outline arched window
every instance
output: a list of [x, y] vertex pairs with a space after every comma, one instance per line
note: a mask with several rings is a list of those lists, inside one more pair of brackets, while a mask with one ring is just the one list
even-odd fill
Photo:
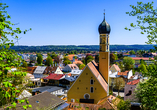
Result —
[[90, 81], [90, 84], [93, 84], [94, 82], [92, 78]]
[[92, 93], [94, 92], [93, 87], [90, 88], [90, 89], [91, 94]]

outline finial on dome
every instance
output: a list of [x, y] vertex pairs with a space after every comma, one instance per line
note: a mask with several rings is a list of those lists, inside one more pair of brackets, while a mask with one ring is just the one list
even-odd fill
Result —
[[[104, 14], [104, 18], [101, 24], [100, 23], [98, 30], [100, 35], [101, 34], [110, 34], [111, 29], [109, 24], [106, 22], [105, 17], [105, 13]], [[105, 12], [105, 8], [104, 11]]]
[[104, 10], [104, 16], [105, 14], [105, 8]]

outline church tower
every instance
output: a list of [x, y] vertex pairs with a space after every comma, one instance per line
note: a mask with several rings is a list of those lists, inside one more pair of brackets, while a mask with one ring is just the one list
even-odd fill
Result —
[[110, 62], [109, 57], [110, 56], [109, 49], [109, 35], [111, 30], [110, 25], [106, 22], [105, 17], [105, 12], [104, 14], [104, 19], [100, 25], [99, 24], [98, 32], [99, 30], [100, 43], [99, 58], [99, 70], [103, 77], [106, 81], [109, 85], [109, 60]]

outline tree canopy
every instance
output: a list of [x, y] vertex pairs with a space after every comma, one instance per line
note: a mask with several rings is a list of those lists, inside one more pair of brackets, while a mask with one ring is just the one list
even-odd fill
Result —
[[125, 70], [129, 70], [132, 69], [135, 63], [135, 61], [130, 57], [124, 57], [123, 60], [123, 62]]
[[126, 14], [128, 14], [130, 16], [137, 16], [137, 24], [132, 23], [129, 25], [133, 28], [131, 29], [126, 27], [125, 29], [130, 31], [134, 29], [139, 29], [141, 30], [141, 34], [147, 34], [148, 42], [145, 42], [148, 44], [157, 43], [157, 9], [155, 9], [153, 5], [155, 3], [153, 2], [144, 3], [142, 2], [137, 2], [137, 6], [131, 5], [129, 6], [133, 9], [132, 10], [131, 12], [126, 12]]
[[41, 54], [37, 54], [37, 62], [40, 66], [42, 64], [43, 60], [43, 58]]

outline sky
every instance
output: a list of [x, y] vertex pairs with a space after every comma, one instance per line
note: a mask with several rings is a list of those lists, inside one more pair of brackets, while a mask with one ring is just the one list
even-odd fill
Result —
[[[105, 17], [106, 21], [110, 24], [111, 28], [110, 37], [110, 44], [112, 45], [116, 44], [120, 45], [145, 44], [146, 41], [148, 41], [146, 35], [141, 35], [139, 30], [128, 31], [123, 28], [130, 27], [130, 23], [136, 22], [136, 17], [131, 17], [125, 13], [132, 10], [129, 5], [136, 5], [138, 0], [1, 0], [2, 3], [5, 3], [10, 7], [6, 9], [8, 13], [11, 17], [10, 22], [19, 24], [14, 27], [19, 27], [23, 30], [31, 28], [33, 29], [25, 34], [19, 35], [20, 39], [18, 43], [15, 43], [15, 45], [39, 46], [46, 45], [99, 45], [99, 37], [98, 28], [99, 24], [103, 21], [104, 15], [104, 8], [105, 10]], [[142, 0], [143, 3], [151, 2], [151, 0]], [[157, 7], [157, 1], [153, 5]]]

